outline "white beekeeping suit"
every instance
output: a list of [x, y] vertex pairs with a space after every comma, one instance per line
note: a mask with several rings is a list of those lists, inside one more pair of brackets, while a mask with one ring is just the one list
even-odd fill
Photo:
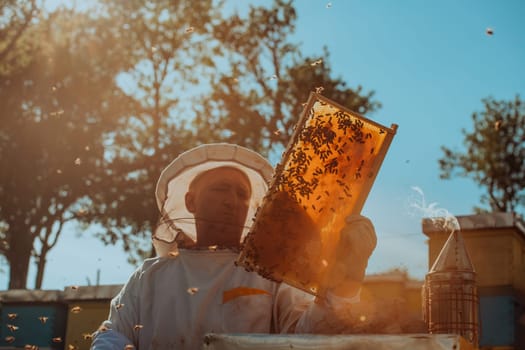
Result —
[[262, 157], [254, 152], [239, 146], [227, 144], [210, 144], [197, 147], [180, 155], [163, 171], [157, 185], [156, 194], [157, 202], [163, 218], [154, 235], [154, 244], [159, 256], [145, 261], [134, 273], [117, 296], [112, 300], [109, 317], [94, 335], [92, 349], [200, 349], [205, 333], [335, 333], [343, 318], [349, 317], [347, 305], [353, 303], [356, 298], [341, 298], [329, 295], [328, 303], [322, 305], [315, 303], [312, 296], [282, 283], [273, 282], [234, 264], [239, 252], [218, 247], [203, 249], [177, 247], [176, 241], [183, 235], [190, 241], [196, 239], [195, 222], [185, 205], [184, 196], [191, 181], [199, 174], [211, 169], [223, 166], [237, 167], [247, 175], [251, 184], [251, 199], [243, 236], [247, 231], [256, 209], [260, 205], [273, 172], [271, 165]]

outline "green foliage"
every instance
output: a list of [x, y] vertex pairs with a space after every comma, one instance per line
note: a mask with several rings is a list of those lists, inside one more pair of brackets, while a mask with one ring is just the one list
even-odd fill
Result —
[[218, 23], [213, 32], [216, 39], [220, 41], [228, 59], [229, 70], [212, 76], [212, 93], [203, 99], [202, 104], [198, 106], [194, 125], [199, 131], [199, 136], [206, 140], [221, 140], [243, 145], [265, 154], [281, 149], [286, 146], [311, 91], [317, 91], [360, 113], [369, 113], [380, 107], [379, 103], [372, 101], [373, 93], [363, 94], [360, 86], [356, 89], [346, 88], [346, 83], [339, 78], [332, 77], [329, 61], [329, 54], [326, 48], [320, 57], [302, 57], [299, 45], [291, 43], [289, 37], [294, 33], [296, 16], [292, 1], [276, 0], [271, 8], [259, 7], [251, 7], [247, 18], [241, 18], [237, 14]]
[[[25, 65], [12, 70], [0, 77], [0, 157], [1, 161], [0, 182], [0, 219], [7, 227], [0, 253], [6, 256], [10, 266], [10, 288], [24, 288], [26, 284], [28, 263], [31, 255], [35, 256], [41, 273], [40, 265], [45, 263], [45, 255], [56, 243], [65, 222], [78, 218], [93, 188], [105, 180], [105, 164], [103, 142], [104, 134], [115, 127], [114, 115], [125, 105], [126, 97], [120, 94], [113, 81], [114, 72], [120, 67], [109, 65], [120, 61], [108, 59], [104, 45], [113, 46], [108, 42], [99, 41], [103, 36], [93, 19], [86, 15], [64, 11], [47, 18], [42, 17], [39, 22], [28, 29], [21, 41], [30, 40], [33, 48], [30, 58]], [[37, 289], [41, 281], [41, 274], [36, 281]], [[22, 56], [27, 53], [22, 49]]]
[[39, 11], [35, 0], [22, 2], [14, 0], [4, 0], [0, 2], [0, 76], [24, 66], [28, 63], [34, 44], [25, 33], [30, 25], [32, 20], [37, 16]]
[[92, 194], [92, 216], [86, 218], [89, 223], [95, 222], [102, 225], [102, 230], [98, 230], [97, 235], [106, 244], [122, 242], [125, 250], [129, 252], [128, 261], [134, 263], [151, 253], [151, 245], [145, 243], [145, 239], [150, 237], [159, 215], [154, 195], [156, 182], [163, 168], [177, 155], [194, 145], [193, 133], [185, 126], [190, 118], [188, 104], [192, 95], [190, 91], [200, 82], [203, 70], [214, 68], [211, 58], [212, 46], [208, 41], [210, 24], [218, 14], [211, 1], [117, 1], [103, 1], [106, 16], [114, 23], [109, 29], [114, 37], [118, 38], [120, 54], [128, 58], [130, 65], [116, 76], [121, 87], [133, 101], [133, 108], [121, 119], [121, 123], [110, 136], [110, 142], [106, 146], [106, 154], [110, 161], [111, 182]]
[[[525, 106], [518, 95], [512, 101], [497, 101], [490, 97], [483, 100], [485, 110], [471, 114], [474, 128], [470, 133], [463, 129], [465, 152], [453, 151], [446, 147], [442, 147], [445, 156], [439, 160], [441, 171], [441, 178], [448, 179], [454, 176], [469, 177], [487, 190], [487, 194], [481, 198], [481, 202], [489, 205], [492, 211], [501, 212], [517, 212], [525, 207]], [[477, 208], [478, 213], [483, 209]]]

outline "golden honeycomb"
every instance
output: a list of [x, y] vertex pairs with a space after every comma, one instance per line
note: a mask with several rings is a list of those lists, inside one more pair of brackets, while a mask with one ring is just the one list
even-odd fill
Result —
[[311, 94], [289, 145], [276, 169], [268, 191], [255, 216], [253, 224], [246, 238], [237, 263], [250, 271], [254, 271], [271, 280], [282, 281], [315, 295], [322, 295], [326, 289], [335, 286], [342, 281], [335, 280], [332, 274], [328, 280], [329, 272], [334, 265], [334, 257], [340, 230], [345, 226], [345, 217], [360, 212], [397, 128], [395, 124], [388, 128], [359, 115], [316, 93]]

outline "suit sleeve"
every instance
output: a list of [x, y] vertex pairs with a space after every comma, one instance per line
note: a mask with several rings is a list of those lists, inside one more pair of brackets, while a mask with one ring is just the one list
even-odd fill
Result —
[[139, 268], [130, 278], [120, 291], [111, 301], [109, 315], [108, 319], [103, 322], [99, 328], [93, 335], [93, 341], [91, 347], [92, 350], [101, 350], [126, 349], [126, 346], [131, 345], [138, 347], [138, 340], [134, 331], [134, 326], [138, 324], [138, 309], [139, 305], [138, 301], [138, 297], [140, 293], [140, 283], [141, 269]]

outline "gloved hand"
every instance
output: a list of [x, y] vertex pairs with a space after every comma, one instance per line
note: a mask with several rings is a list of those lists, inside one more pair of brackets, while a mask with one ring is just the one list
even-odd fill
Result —
[[345, 226], [341, 231], [334, 264], [332, 269], [328, 275], [327, 283], [328, 291], [334, 295], [339, 297], [350, 298], [355, 296], [359, 291], [364, 278], [368, 260], [377, 244], [377, 239], [373, 225], [369, 219], [361, 215], [355, 215], [347, 216]]

